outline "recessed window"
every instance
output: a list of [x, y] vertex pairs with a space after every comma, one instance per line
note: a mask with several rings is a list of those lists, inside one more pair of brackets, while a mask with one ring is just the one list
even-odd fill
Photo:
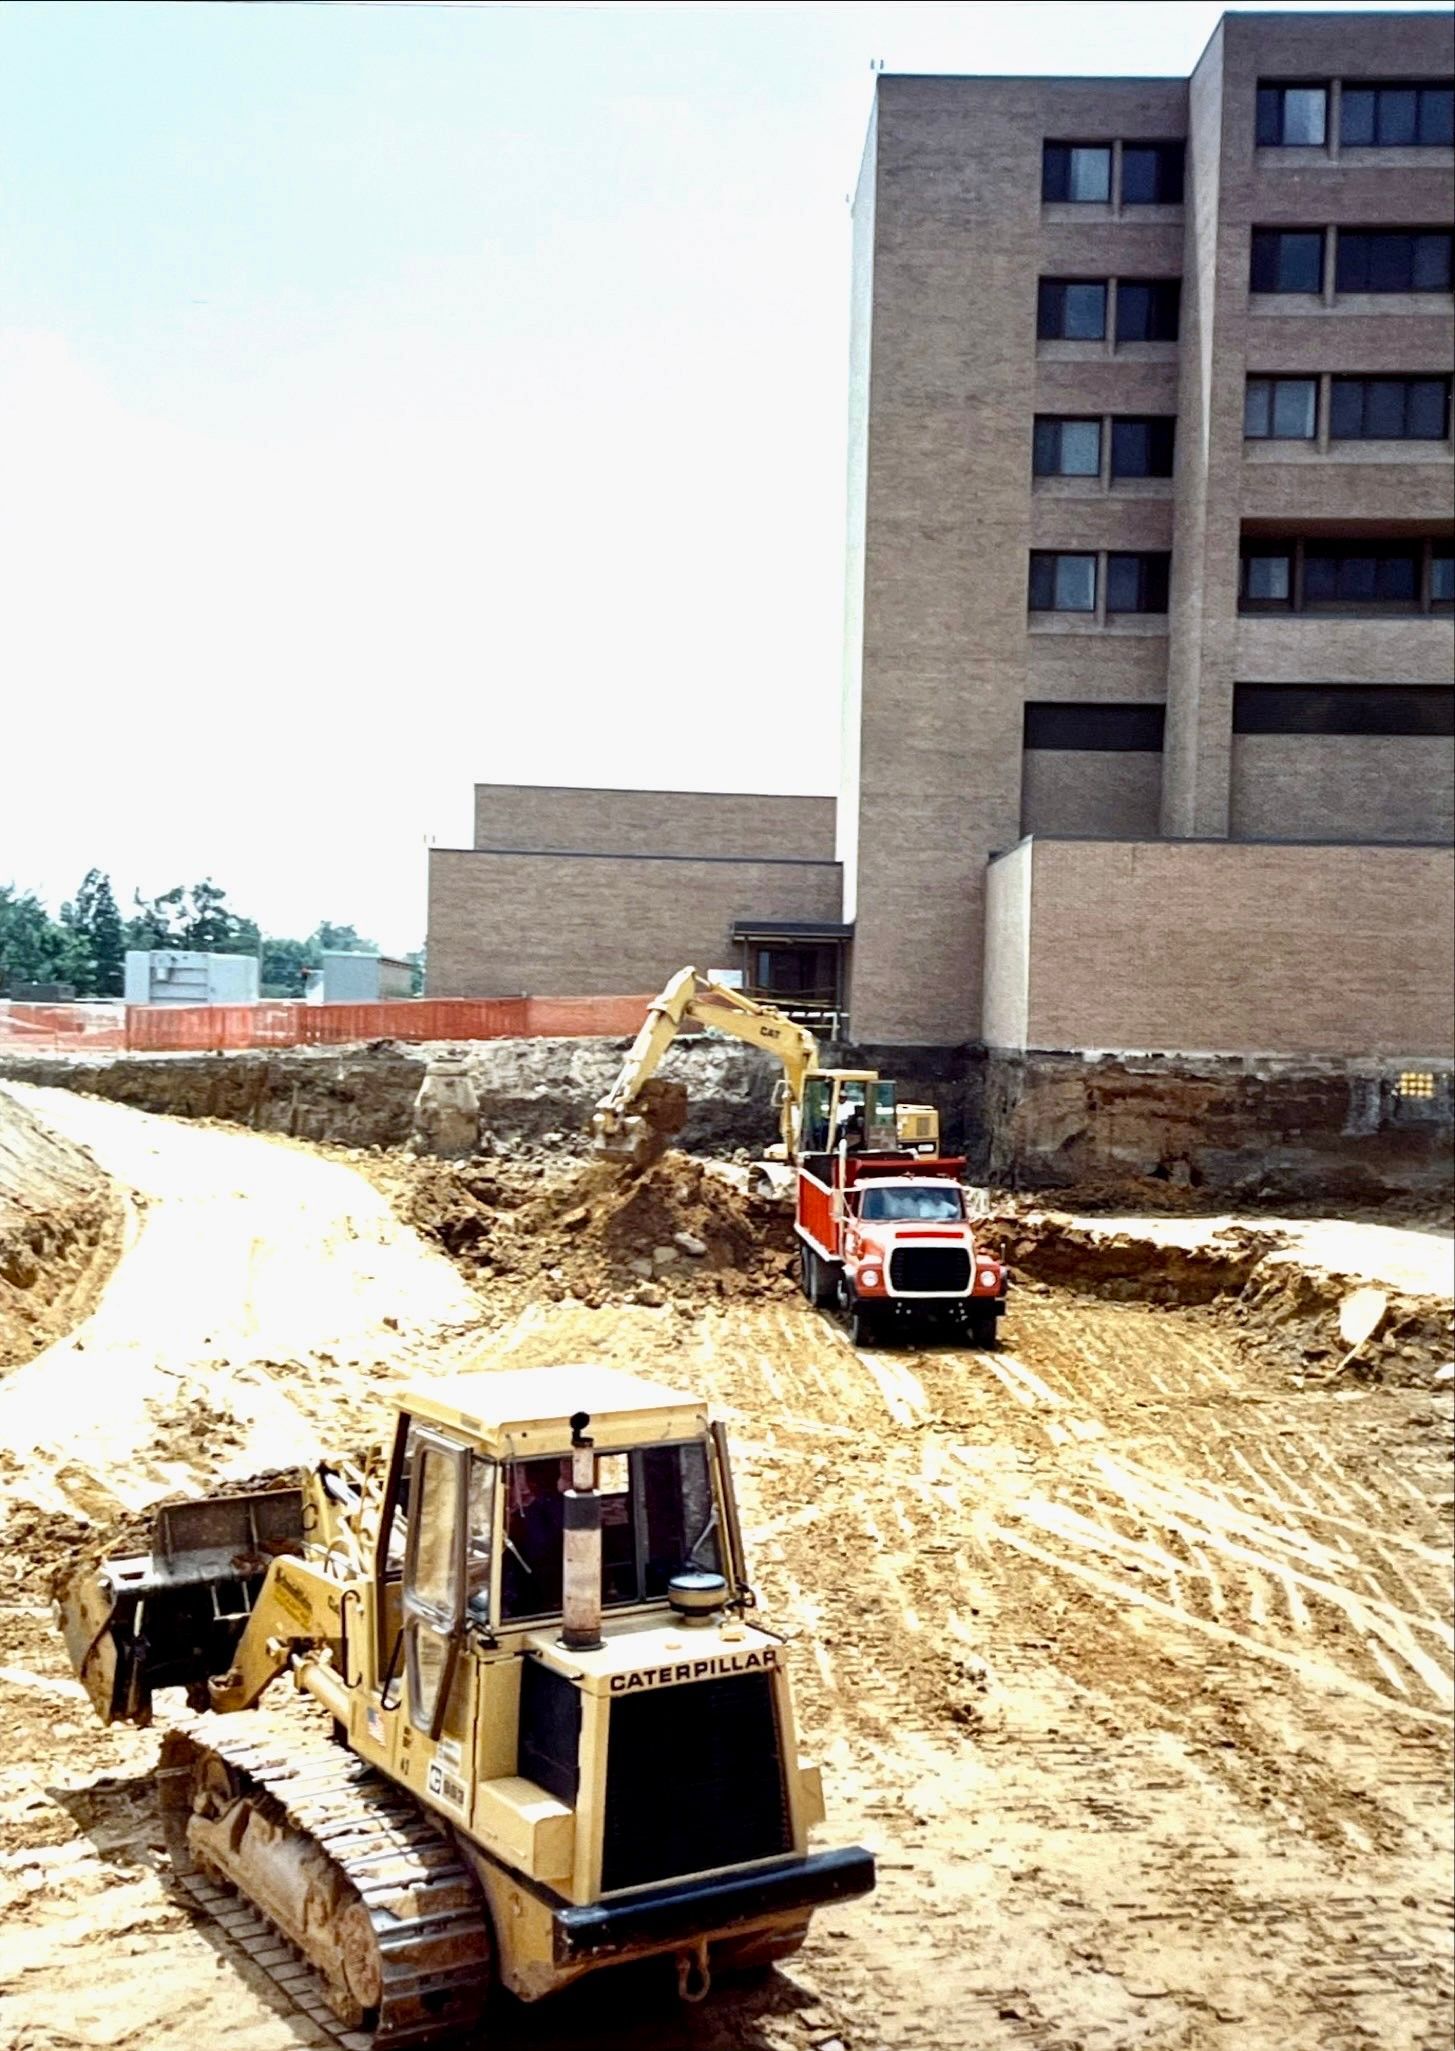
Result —
[[1336, 265], [1336, 290], [1349, 293], [1395, 293], [1450, 292], [1452, 281], [1452, 233], [1448, 230], [1426, 229], [1371, 231], [1339, 230]]
[[1291, 606], [1293, 594], [1293, 556], [1291, 551], [1245, 552], [1241, 560], [1240, 599], [1247, 610], [1287, 609]]
[[1160, 204], [1181, 204], [1184, 197], [1184, 171], [1185, 145], [1181, 142], [1147, 144], [1123, 143], [1121, 163], [1121, 197], [1124, 205]]
[[1240, 609], [1246, 611], [1290, 610], [1308, 613], [1424, 614], [1455, 609], [1455, 553], [1449, 540], [1326, 539], [1245, 538], [1241, 547]]
[[1032, 551], [1030, 561], [1029, 604], [1031, 610], [1088, 614], [1095, 612], [1097, 559], [1095, 553]]
[[1415, 609], [1419, 600], [1420, 556], [1417, 550], [1402, 546], [1308, 542], [1304, 550], [1303, 599], [1305, 610], [1330, 607]]
[[1134, 280], [1120, 279], [1117, 286], [1116, 337], [1118, 343], [1177, 341], [1179, 328], [1181, 280]]
[[1455, 142], [1455, 87], [1402, 84], [1357, 85], [1346, 81], [1341, 94], [1340, 137], [1342, 147], [1448, 147]]
[[1233, 731], [1239, 734], [1284, 735], [1300, 734], [1450, 737], [1455, 734], [1455, 693], [1449, 686], [1382, 683], [1363, 685], [1337, 684], [1259, 684], [1239, 682], [1235, 685]]
[[1257, 90], [1256, 139], [1259, 146], [1284, 147], [1321, 147], [1326, 141], [1328, 92], [1326, 85], [1260, 85]]
[[1168, 606], [1170, 556], [1167, 552], [1113, 553], [1107, 557], [1106, 605], [1107, 614], [1166, 613]]
[[1336, 378], [1332, 380], [1329, 433], [1332, 439], [1440, 440], [1447, 436], [1449, 427], [1450, 380], [1446, 378]]
[[1043, 149], [1042, 199], [1047, 202], [1104, 203], [1109, 201], [1111, 192], [1111, 150], [1110, 145], [1046, 143]]
[[1100, 418], [1066, 418], [1037, 415], [1034, 427], [1034, 473], [1039, 476], [1099, 477], [1101, 468], [1101, 442], [1102, 426]]
[[1111, 703], [1088, 701], [1032, 701], [1025, 705], [1023, 735], [1025, 748], [1081, 752], [1160, 752], [1163, 745], [1165, 710], [1161, 704]]
[[1305, 378], [1249, 378], [1246, 383], [1244, 434], [1249, 439], [1313, 439], [1317, 428], [1317, 380]]
[[1324, 230], [1279, 230], [1253, 229], [1251, 246], [1250, 290], [1256, 293], [1287, 293], [1320, 294], [1323, 284]]
[[1174, 462], [1175, 418], [1170, 416], [1123, 416], [1112, 420], [1111, 473], [1113, 479], [1172, 476]]
[[1037, 333], [1040, 339], [1103, 340], [1106, 333], [1107, 284], [1104, 280], [1043, 279], [1039, 282]]

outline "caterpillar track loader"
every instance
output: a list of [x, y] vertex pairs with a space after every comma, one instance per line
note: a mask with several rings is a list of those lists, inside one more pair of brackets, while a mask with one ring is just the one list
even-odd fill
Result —
[[[810, 1853], [807, 1833], [824, 1816], [818, 1770], [800, 1759], [781, 1640], [746, 1614], [753, 1608], [723, 1433], [696, 1398], [606, 1367], [567, 1367], [463, 1376], [401, 1399], [388, 1452], [318, 1465], [298, 1487], [172, 1506], [158, 1512], [152, 1552], [82, 1570], [63, 1591], [57, 1611], [74, 1664], [102, 1720], [150, 1721], [157, 1689], [188, 1690], [162, 1746], [161, 1807], [176, 1876], [233, 1928], [253, 1928], [255, 1958], [351, 2046], [424, 2045], [479, 2029], [495, 1982], [529, 2002], [607, 1964], [659, 1953], [675, 1961], [680, 1992], [699, 1999], [714, 1968], [768, 1963], [798, 1949], [815, 1906], [868, 1892], [874, 1861], [859, 1847]], [[284, 1676], [301, 1700], [258, 1706]]]

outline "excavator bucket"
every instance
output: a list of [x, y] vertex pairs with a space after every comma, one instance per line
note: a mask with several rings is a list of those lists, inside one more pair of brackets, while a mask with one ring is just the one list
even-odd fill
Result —
[[688, 1096], [683, 1084], [652, 1079], [638, 1092], [630, 1111], [599, 1110], [593, 1120], [593, 1152], [610, 1157], [625, 1160], [640, 1167], [648, 1166], [666, 1152], [687, 1119]]
[[77, 1570], [57, 1597], [58, 1618], [74, 1668], [103, 1722], [150, 1723], [153, 1690], [184, 1686], [196, 1706], [207, 1707], [207, 1678], [226, 1671], [273, 1557], [303, 1550], [303, 1491], [297, 1487], [167, 1505], [156, 1512], [150, 1553], [109, 1558]]

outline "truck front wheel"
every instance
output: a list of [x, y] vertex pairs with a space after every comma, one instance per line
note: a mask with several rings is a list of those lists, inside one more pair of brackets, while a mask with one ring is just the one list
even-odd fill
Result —
[[973, 1345], [984, 1350], [994, 1350], [997, 1344], [998, 1324], [995, 1305], [991, 1301], [973, 1302], [969, 1307], [967, 1318], [968, 1334]]
[[855, 1300], [849, 1305], [849, 1333], [852, 1345], [857, 1349], [871, 1349], [878, 1344], [878, 1328], [876, 1320], [862, 1302]]

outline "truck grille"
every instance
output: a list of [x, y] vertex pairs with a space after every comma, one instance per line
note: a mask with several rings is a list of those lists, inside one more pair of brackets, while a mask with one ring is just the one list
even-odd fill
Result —
[[749, 1674], [649, 1690], [611, 1703], [602, 1884], [605, 1893], [670, 1878], [780, 1856], [793, 1848], [769, 1674]]
[[949, 1247], [924, 1246], [898, 1248], [892, 1252], [889, 1264], [889, 1281], [892, 1289], [908, 1293], [962, 1293], [969, 1287], [971, 1262], [968, 1252], [961, 1246]]

